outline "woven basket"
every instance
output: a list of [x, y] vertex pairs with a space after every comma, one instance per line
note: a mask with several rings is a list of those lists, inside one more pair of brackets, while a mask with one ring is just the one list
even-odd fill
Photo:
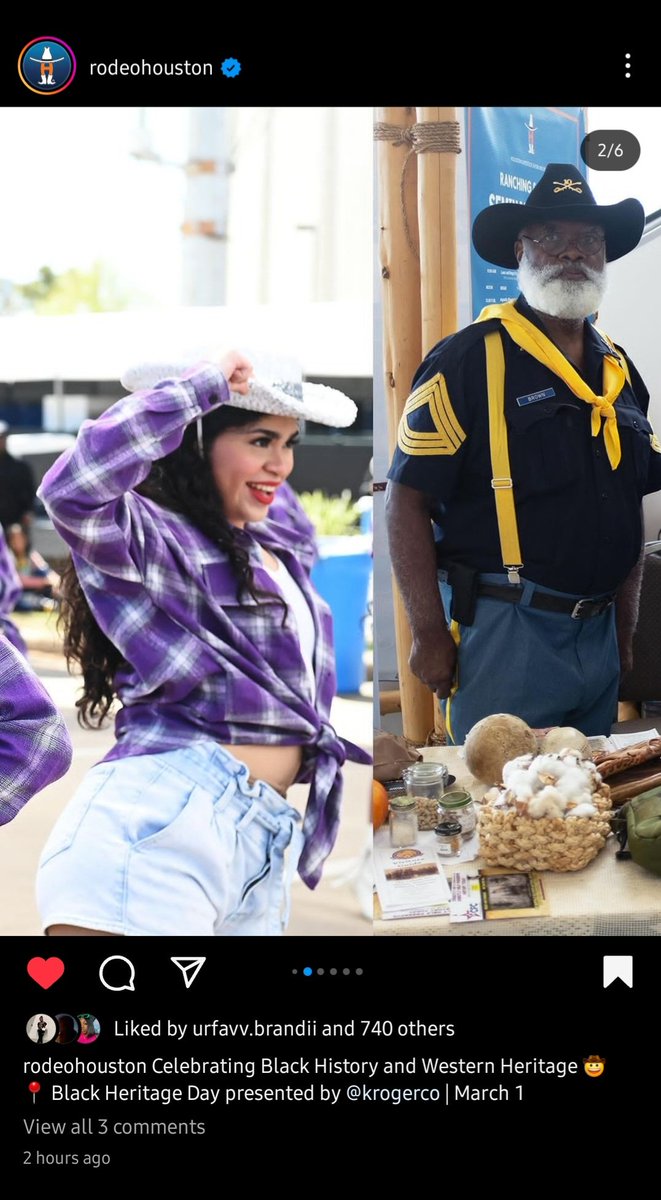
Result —
[[604, 845], [610, 830], [609, 817], [611, 806], [609, 786], [602, 783], [591, 799], [598, 811], [594, 816], [573, 819], [551, 818], [536, 819], [517, 815], [515, 811], [495, 808], [487, 803], [481, 809], [479, 816], [480, 855], [488, 865], [497, 865], [524, 871], [534, 869], [560, 872], [580, 870], [595, 858]]

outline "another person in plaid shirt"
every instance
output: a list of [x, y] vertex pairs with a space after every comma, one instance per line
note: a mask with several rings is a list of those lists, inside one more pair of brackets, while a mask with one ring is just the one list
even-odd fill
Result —
[[[83, 667], [84, 695], [79, 705], [83, 723], [100, 722], [117, 696], [116, 743], [103, 762], [94, 767], [56, 825], [40, 860], [39, 897], [44, 926], [50, 934], [278, 934], [284, 926], [293, 870], [314, 888], [337, 834], [344, 758], [367, 761], [363, 752], [338, 738], [328, 719], [335, 686], [330, 612], [308, 581], [314, 554], [312, 528], [287, 484], [301, 418], [341, 427], [355, 420], [356, 406], [339, 392], [309, 384], [267, 383], [251, 379], [252, 365], [239, 353], [229, 352], [217, 366], [206, 362], [188, 371], [151, 367], [131, 372], [125, 386], [146, 388], [117, 402], [96, 421], [84, 423], [75, 446], [53, 464], [40, 493], [58, 531], [71, 548], [73, 568], [63, 586], [68, 614], [67, 653]], [[304, 822], [284, 797], [293, 781], [312, 782]]]
[[4, 636], [0, 635], [0, 825], [10, 822], [35, 794], [65, 774], [70, 765], [72, 752], [71, 742], [63, 719], [56, 709], [45, 688], [21, 655]]

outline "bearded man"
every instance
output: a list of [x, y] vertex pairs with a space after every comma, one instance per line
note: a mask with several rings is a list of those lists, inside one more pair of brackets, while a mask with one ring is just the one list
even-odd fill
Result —
[[473, 225], [474, 247], [487, 262], [519, 269], [520, 294], [517, 301], [487, 306], [474, 324], [437, 344], [419, 368], [399, 426], [397, 447], [389, 473], [387, 519], [391, 558], [409, 618], [413, 640], [410, 669], [443, 699], [449, 741], [463, 742], [473, 723], [492, 712], [510, 712], [536, 727], [571, 724], [588, 735], [607, 734], [616, 715], [620, 672], [630, 666], [642, 564], [641, 497], [661, 488], [661, 448], [646, 417], [649, 393], [629, 357], [587, 318], [597, 312], [605, 289], [606, 265], [636, 247], [644, 229], [644, 209], [636, 199], [599, 207], [582, 175], [570, 164], [550, 164], [524, 204], [497, 204], [479, 213]]

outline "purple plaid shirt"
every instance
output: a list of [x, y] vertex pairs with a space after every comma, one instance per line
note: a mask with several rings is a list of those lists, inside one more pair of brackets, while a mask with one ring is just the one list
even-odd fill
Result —
[[66, 773], [71, 763], [72, 747], [64, 722], [41, 683], [23, 658], [5, 638], [0, 635], [0, 825], [12, 820], [27, 801], [37, 792]]
[[9, 615], [13, 611], [16, 601], [23, 591], [22, 581], [17, 571], [12, 553], [7, 545], [4, 533], [0, 526], [0, 633], [4, 633], [7, 638], [23, 655], [27, 656], [27, 647], [21, 634]]
[[226, 744], [302, 745], [303, 760], [297, 781], [312, 782], [303, 825], [305, 844], [298, 870], [308, 886], [315, 887], [337, 835], [342, 783], [340, 770], [345, 758], [368, 763], [365, 752], [339, 738], [328, 721], [335, 685], [331, 614], [308, 580], [314, 554], [311, 526], [290, 489], [281, 486], [267, 521], [236, 532], [237, 541], [247, 549], [258, 588], [273, 592], [273, 583], [260, 564], [259, 545], [280, 556], [308, 600], [316, 630], [315, 670], [317, 693], [314, 708], [307, 697], [305, 668], [295, 629], [282, 624], [282, 607], [237, 597], [237, 583], [226, 554], [183, 516], [157, 505], [133, 490], [147, 477], [152, 463], [179, 447], [187, 424], [231, 399], [227, 382], [217, 367], [203, 363], [186, 376], [122, 398], [95, 421], [83, 424], [75, 446], [63, 454], [45, 476], [39, 492], [58, 532], [70, 546], [78, 576], [96, 620], [125, 659], [114, 680], [123, 706], [116, 717], [116, 743], [107, 758], [163, 752], [205, 737]]

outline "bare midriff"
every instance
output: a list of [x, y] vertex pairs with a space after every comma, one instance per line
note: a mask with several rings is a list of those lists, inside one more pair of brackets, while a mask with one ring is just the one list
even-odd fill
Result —
[[254, 745], [241, 745], [233, 744], [222, 747], [235, 758], [247, 765], [251, 775], [256, 779], [265, 781], [283, 795], [292, 784], [298, 773], [302, 759], [302, 746]]

